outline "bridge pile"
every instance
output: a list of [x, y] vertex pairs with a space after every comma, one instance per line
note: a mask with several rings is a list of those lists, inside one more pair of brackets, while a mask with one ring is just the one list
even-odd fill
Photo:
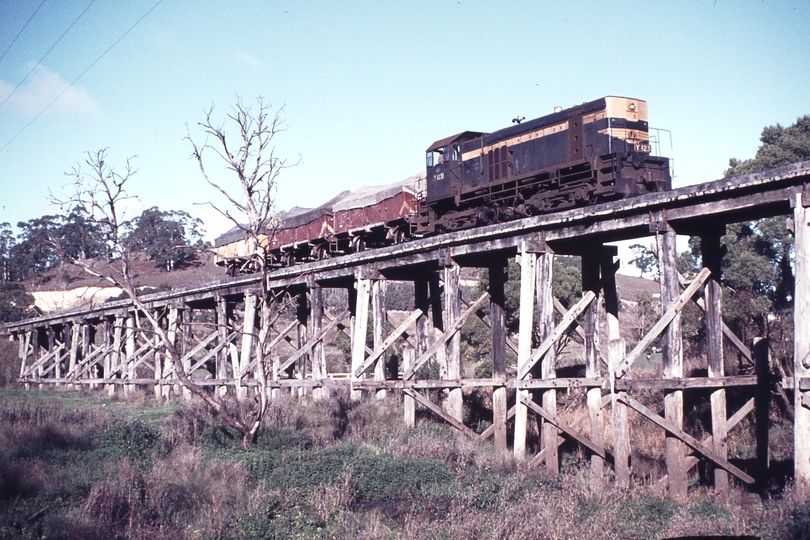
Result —
[[[720, 242], [727, 224], [792, 213], [795, 225], [796, 261], [794, 377], [776, 382], [795, 393], [795, 477], [800, 491], [810, 491], [810, 317], [810, 219], [810, 161], [769, 171], [606, 204], [478, 228], [270, 271], [269, 291], [290, 293], [296, 300], [294, 316], [278, 318], [271, 329], [273, 365], [267, 390], [275, 397], [283, 390], [317, 399], [339, 386], [349, 386], [354, 396], [403, 394], [405, 424], [414, 426], [416, 406], [426, 408], [471, 438], [494, 441], [495, 447], [513, 454], [558, 472], [561, 443], [573, 439], [590, 458], [590, 481], [596, 490], [612, 476], [620, 488], [630, 484], [632, 470], [629, 410], [666, 432], [666, 482], [672, 497], [685, 497], [689, 470], [702, 462], [712, 470], [716, 492], [723, 498], [731, 479], [762, 488], [768, 472], [768, 409], [772, 383], [767, 339], [744, 345], [722, 322], [721, 262], [724, 252]], [[110, 393], [148, 385], [158, 397], [183, 391], [157, 340], [129, 301], [124, 300], [89, 309], [56, 314], [9, 325], [9, 332], [19, 342], [20, 380], [28, 386], [103, 387]], [[161, 319], [183, 353], [183, 364], [196, 383], [244, 398], [257, 391], [255, 340], [262, 277], [257, 275], [190, 289], [141, 297]], [[661, 316], [648, 333], [629, 351], [621, 336], [615, 274], [618, 266], [612, 242], [643, 237], [655, 234], [660, 264]], [[463, 377], [460, 328], [472, 317], [482, 317], [491, 333], [491, 378]], [[685, 377], [681, 322], [683, 307], [695, 301], [706, 314], [706, 377]], [[557, 254], [581, 257], [583, 297], [566, 311], [552, 296], [552, 262]], [[697, 389], [711, 392], [711, 435], [701, 441], [684, 430], [684, 393]], [[757, 461], [746, 469], [729, 460], [728, 433], [753, 412], [757, 433]], [[557, 377], [556, 347], [574, 326], [584, 342], [585, 377]], [[492, 425], [480, 434], [464, 423], [464, 391], [474, 388], [492, 392]], [[510, 258], [520, 264], [519, 328], [516, 341], [505, 331], [505, 269]], [[689, 280], [677, 273], [675, 239], [678, 234], [700, 236], [704, 268]], [[395, 281], [413, 282], [415, 309], [402, 320], [390, 321], [385, 309], [386, 284]], [[350, 369], [343, 373], [328, 373], [323, 339], [340, 330], [351, 339]], [[663, 377], [633, 378], [634, 364], [660, 336], [662, 340]], [[488, 268], [489, 289], [476, 298], [464, 298], [460, 284], [461, 267]], [[587, 413], [565, 422], [558, 411], [558, 393], [582, 388]], [[724, 370], [724, 344], [735, 347], [753, 368], [751, 375], [727, 375]], [[750, 398], [738, 410], [729, 410], [725, 392], [732, 387], [749, 388]], [[345, 289], [348, 305], [331, 310], [324, 307], [324, 289]], [[639, 394], [650, 389], [663, 393], [663, 415], [643, 404]], [[528, 456], [530, 419], [539, 422], [540, 453]], [[435, 360], [443, 367], [439, 379], [419, 379], [420, 369]], [[445, 394], [443, 405], [436, 405], [427, 393], [440, 388]], [[391, 353], [394, 343], [408, 342], [398, 359]], [[507, 366], [508, 348], [517, 356], [517, 368]], [[371, 347], [365, 339], [370, 328], [373, 336]]]

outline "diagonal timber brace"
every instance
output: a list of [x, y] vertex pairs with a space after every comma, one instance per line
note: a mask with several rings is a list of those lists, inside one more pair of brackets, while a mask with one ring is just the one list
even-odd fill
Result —
[[[494, 435], [496, 426], [493, 422], [490, 426], [477, 436], [479, 441], [483, 441]], [[506, 419], [508, 420], [514, 417], [516, 413], [516, 407], [514, 404], [507, 412]]]
[[[204, 340], [199, 343], [190, 351], [184, 355], [180, 358], [181, 363], [191, 359], [195, 356], [194, 355], [206, 348], [212, 341], [219, 337], [219, 332], [216, 330], [210, 334]], [[170, 363], [165, 374], [165, 375], [174, 374], [174, 365]]]
[[469, 317], [479, 309], [479, 308], [490, 296], [488, 292], [484, 292], [453, 324], [445, 333], [427, 349], [403, 375], [404, 380], [412, 378], [414, 374], [420, 367], [426, 363], [433, 354], [456, 334], [466, 322]]
[[73, 374], [75, 379], [77, 379], [88, 370], [103, 359], [103, 355], [105, 351], [104, 347], [97, 347], [74, 367], [74, 369], [66, 374], [66, 378], [69, 378]]
[[64, 349], [64, 345], [60, 343], [56, 351], [65, 350], [63, 354], [57, 354], [54, 359], [54, 361], [39, 375], [41, 379], [42, 378], [56, 368], [57, 365], [66, 360], [70, 358], [70, 351]]
[[207, 351], [206, 354], [188, 369], [189, 376], [202, 366], [206, 362], [226, 347], [233, 343], [238, 335], [238, 331], [234, 331], [223, 341], [219, 343], [212, 349]]
[[[533, 467], [537, 466], [545, 460], [547, 448], [543, 448], [540, 452], [533, 457], [528, 463], [529, 467]], [[578, 430], [580, 425], [586, 420], [590, 419], [590, 411], [586, 411], [577, 417], [570, 425], [571, 428]], [[602, 396], [599, 406], [600, 409], [603, 408], [613, 400], [608, 393], [607, 395]], [[558, 446], [564, 443], [566, 439], [562, 437], [557, 437], [557, 446]], [[606, 449], [605, 453], [610, 453]]]
[[[268, 351], [272, 351], [282, 340], [286, 340], [291, 346], [289, 334], [301, 324], [299, 320], [294, 320], [268, 344], [267, 349]], [[239, 375], [239, 379], [243, 378], [247, 372], [256, 367], [256, 359], [254, 356], [249, 364], [240, 371]]]
[[625, 404], [664, 429], [668, 432], [723, 469], [747, 483], [751, 484], [755, 483], [755, 479], [743, 471], [732, 464], [726, 459], [718, 455], [710, 448], [682, 430], [678, 428], [675, 424], [663, 418], [638, 401], [624, 393], [619, 393], [616, 399]]
[[605, 451], [604, 447], [596, 444], [588, 438], [561, 420], [554, 414], [553, 414], [533, 401], [530, 397], [518, 394], [521, 403], [537, 414], [541, 416], [549, 422], [601, 457], [605, 458]]
[[26, 369], [21, 378], [25, 378], [31, 376], [34, 370], [42, 366], [51, 360], [59, 356], [62, 349], [62, 344], [55, 349], [44, 356], [29, 366], [26, 367]]
[[[745, 358], [748, 362], [753, 363], [753, 357], [749, 348], [745, 346], [741, 340], [737, 336], [726, 324], [725, 322], [722, 322], [722, 329], [723, 333]], [[686, 278], [679, 273], [678, 278], [680, 286], [684, 289], [686, 289], [688, 285]], [[705, 311], [705, 304], [702, 297], [698, 297], [695, 302], [701, 310]]]
[[302, 356], [311, 350], [317, 342], [321, 341], [327, 334], [350, 315], [351, 311], [347, 309], [336, 317], [317, 334], [298, 349], [299, 350], [281, 364], [278, 369], [278, 373], [286, 369]]
[[679, 297], [669, 308], [648, 333], [638, 342], [636, 346], [616, 367], [614, 374], [615, 378], [621, 378], [629, 369], [632, 365], [667, 327], [677, 314], [683, 309], [686, 304], [697, 292], [703, 284], [707, 281], [711, 274], [710, 268], [703, 268], [688, 287], [683, 291]]
[[[492, 329], [492, 324], [489, 315], [486, 314], [480, 309], [476, 311], [476, 315], [488, 328]], [[516, 355], [518, 352], [518, 346], [516, 342], [507, 334], [505, 337], [506, 344]], [[460, 298], [463, 305], [467, 308], [470, 306], [470, 302], [462, 295]]]
[[518, 378], [525, 378], [536, 364], [568, 329], [575, 320], [590, 304], [596, 296], [593, 291], [587, 291], [579, 302], [572, 307], [563, 317], [559, 324], [555, 327], [553, 331], [518, 369]]
[[477, 438], [478, 436], [475, 432], [466, 426], [461, 422], [448, 414], [426, 397], [419, 392], [412, 389], [407, 388], [403, 390], [403, 392], [414, 399], [437, 415], [439, 416], [449, 423], [458, 430], [472, 438]]
[[[755, 406], [755, 402], [754, 398], [751, 398], [733, 415], [726, 421], [726, 430], [729, 431], [739, 423], [746, 416], [754, 410]], [[696, 457], [691, 455], [685, 458], [685, 469], [687, 471], [696, 465], [700, 460]], [[710, 435], [702, 441], [703, 446], [710, 447], [713, 441], [713, 437]]]
[[426, 302], [425, 304], [416, 309], [403, 321], [363, 363], [354, 371], [354, 375], [358, 377], [384, 354], [384, 353], [407, 329], [412, 324], [421, 316], [426, 314], [428, 309], [440, 296], [444, 288], [439, 288]]
[[[336, 325], [339, 330], [347, 337], [351, 339], [352, 335], [346, 326], [342, 324], [342, 319]], [[324, 309], [324, 318], [329, 321], [334, 321]], [[371, 354], [375, 351], [366, 345], [365, 350], [366, 354]]]

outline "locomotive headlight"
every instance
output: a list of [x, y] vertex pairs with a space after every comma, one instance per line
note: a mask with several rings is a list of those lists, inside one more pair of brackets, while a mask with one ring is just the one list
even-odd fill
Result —
[[628, 107], [630, 111], [635, 111], [636, 109], [636, 104], [634, 103], [630, 103]]

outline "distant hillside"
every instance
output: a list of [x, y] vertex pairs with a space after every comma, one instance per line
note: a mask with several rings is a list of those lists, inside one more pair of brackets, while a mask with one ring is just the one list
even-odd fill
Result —
[[[66, 264], [45, 274], [38, 284], [30, 281], [24, 283], [25, 287], [35, 298], [37, 308], [45, 312], [60, 311], [104, 302], [107, 298], [119, 295], [120, 291], [110, 288], [110, 283], [90, 275], [78, 267]], [[224, 269], [215, 265], [212, 256], [202, 255], [199, 261], [184, 268], [168, 272], [164, 268], [156, 267], [154, 262], [136, 253], [133, 270], [134, 284], [138, 287], [149, 287], [165, 289], [182, 289], [227, 279]], [[105, 270], [106, 263], [98, 260], [97, 264], [100, 270]]]
[[659, 282], [644, 278], [620, 274], [616, 274], [617, 288], [620, 299], [632, 301], [640, 291], [645, 291], [657, 298], [660, 296]]

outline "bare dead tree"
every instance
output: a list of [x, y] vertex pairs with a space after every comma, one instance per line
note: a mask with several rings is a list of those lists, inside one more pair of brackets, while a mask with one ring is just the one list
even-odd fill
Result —
[[[270, 356], [270, 328], [279, 311], [279, 305], [291, 302], [289, 293], [269, 290], [268, 278], [269, 245], [279, 224], [275, 214], [274, 197], [277, 179], [282, 171], [292, 165], [275, 155], [274, 137], [284, 129], [280, 108], [274, 111], [259, 96], [255, 110], [237, 97], [237, 102], [222, 123], [215, 122], [213, 105], [205, 114], [205, 120], [197, 124], [206, 137], [202, 144], [196, 143], [189, 130], [186, 138], [192, 147], [192, 153], [206, 182], [222, 195], [229, 207], [208, 203], [243, 232], [254, 270], [262, 273], [261, 290], [258, 306], [260, 314], [260, 328], [256, 337], [257, 387], [256, 403], [252, 413], [254, 420], [249, 436], [256, 437], [268, 404], [267, 382], [271, 367]], [[217, 167], [208, 161], [208, 154], [214, 154]]]
[[80, 164], [67, 173], [71, 179], [74, 192], [66, 199], [61, 200], [51, 196], [52, 202], [80, 212], [102, 231], [111, 258], [110, 265], [94, 265], [91, 260], [75, 258], [62, 249], [61, 254], [72, 263], [92, 275], [124, 290], [133, 303], [137, 326], [141, 327], [144, 318], [158, 340], [159, 345], [171, 363], [175, 376], [186, 389], [206, 403], [225, 425], [239, 432], [243, 438], [243, 444], [254, 442], [264, 411], [253, 410], [244, 415], [229, 410], [221, 398], [207, 391], [193, 381], [183, 366], [182, 357], [168, 331], [161, 325], [159, 316], [137, 296], [131, 269], [130, 252], [122, 241], [123, 227], [122, 210], [127, 200], [135, 198], [127, 194], [126, 189], [136, 171], [132, 168], [131, 159], [127, 160], [124, 172], [119, 174], [107, 161], [107, 149], [86, 153], [85, 165], [90, 169], [83, 169]]
[[[213, 120], [214, 106], [210, 107], [205, 114], [205, 120], [198, 124], [206, 136], [204, 144], [198, 145], [189, 132], [186, 138], [192, 146], [192, 156], [196, 160], [207, 183], [220, 193], [231, 207], [225, 208], [215, 203], [208, 203], [242, 231], [258, 266], [262, 267], [268, 259], [268, 238], [272, 236], [278, 224], [275, 214], [274, 196], [278, 175], [289, 166], [286, 161], [277, 157], [272, 143], [275, 136], [285, 129], [280, 115], [282, 108], [271, 113], [271, 107], [265, 104], [261, 97], [257, 99], [257, 110], [244, 104], [241, 98], [237, 97], [237, 102], [227, 116], [229, 122], [217, 123]], [[208, 151], [213, 152], [224, 163], [227, 174], [221, 178], [213, 174], [205, 159]], [[238, 134], [229, 136], [228, 127], [233, 128]], [[214, 144], [209, 143], [210, 138], [214, 140]]]

